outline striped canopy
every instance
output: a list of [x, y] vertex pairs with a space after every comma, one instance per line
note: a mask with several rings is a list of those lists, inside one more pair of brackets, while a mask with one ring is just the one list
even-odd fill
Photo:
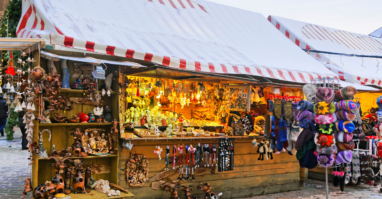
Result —
[[[275, 16], [269, 16], [268, 19], [273, 25], [295, 44], [302, 49], [307, 49], [340, 53], [365, 55], [382, 56], [382, 39], [365, 35], [345, 31], [293, 20]], [[382, 59], [368, 58], [341, 56], [315, 53], [311, 53], [311, 56], [315, 58], [318, 62], [324, 65], [333, 72], [337, 74], [341, 80], [364, 85], [372, 85], [382, 87], [382, 70], [378, 69], [382, 66]]]
[[213, 73], [240, 74], [257, 76], [301, 83], [309, 83], [312, 78], [333, 77], [337, 76], [291, 43], [282, 35], [260, 14], [201, 0], [115, 0], [111, 1], [97, 0], [24, 0], [22, 14], [17, 30], [18, 37], [25, 38], [43, 38], [47, 43], [99, 53], [148, 61], [172, 68]]

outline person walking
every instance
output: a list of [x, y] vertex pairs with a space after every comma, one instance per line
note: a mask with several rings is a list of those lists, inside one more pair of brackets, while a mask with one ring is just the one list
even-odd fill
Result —
[[4, 127], [6, 126], [7, 118], [8, 114], [7, 116], [8, 107], [6, 105], [6, 100], [4, 99], [2, 93], [0, 96], [0, 130], [1, 136], [4, 136]]
[[20, 111], [19, 114], [19, 127], [22, 134], [22, 150], [28, 150], [29, 148], [27, 146], [28, 143], [26, 131], [25, 126], [27, 125], [23, 122], [23, 118], [25, 114], [25, 111]]

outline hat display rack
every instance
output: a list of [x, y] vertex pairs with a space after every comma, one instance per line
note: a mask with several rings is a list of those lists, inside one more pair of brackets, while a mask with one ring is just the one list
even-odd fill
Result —
[[[358, 106], [353, 102], [354, 96], [357, 92], [355, 88], [351, 86], [340, 88], [340, 80], [337, 78], [330, 78], [325, 77], [321, 78], [312, 79], [310, 84], [305, 85], [303, 88], [304, 93], [308, 102], [313, 106], [313, 114], [315, 118], [314, 123], [315, 129], [314, 142], [316, 145], [317, 164], [321, 167], [325, 167], [326, 199], [329, 195], [328, 174], [328, 168], [334, 168], [334, 177], [333, 181], [335, 186], [339, 186], [336, 182], [340, 182], [341, 191], [344, 191], [344, 185], [347, 172], [345, 168], [351, 164], [353, 156], [352, 157], [354, 146], [353, 135], [352, 133], [356, 127], [352, 122], [355, 117], [355, 113], [353, 112]], [[335, 170], [341, 166], [340, 172]], [[356, 150], [359, 151], [358, 145]], [[305, 142], [309, 142], [307, 138]]]

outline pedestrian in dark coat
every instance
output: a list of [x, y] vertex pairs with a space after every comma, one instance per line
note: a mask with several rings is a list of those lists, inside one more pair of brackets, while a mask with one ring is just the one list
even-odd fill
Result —
[[7, 120], [7, 116], [9, 115], [7, 115], [8, 107], [6, 105], [6, 101], [3, 97], [3, 95], [0, 95], [0, 130], [1, 136], [4, 136], [4, 128], [6, 124]]

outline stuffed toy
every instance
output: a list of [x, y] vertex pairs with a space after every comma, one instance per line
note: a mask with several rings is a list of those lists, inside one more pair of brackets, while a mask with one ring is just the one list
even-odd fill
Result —
[[270, 157], [271, 160], [273, 160], [273, 150], [270, 145], [268, 141], [266, 141], [265, 144], [267, 147], [267, 151], [268, 151], [267, 155], [267, 159]]
[[266, 160], [268, 159], [267, 153], [268, 155], [268, 148], [264, 141], [262, 141], [258, 144], [258, 148], [257, 153], [259, 153], [260, 154], [258, 160], [259, 160], [263, 161], [264, 159], [264, 155]]

